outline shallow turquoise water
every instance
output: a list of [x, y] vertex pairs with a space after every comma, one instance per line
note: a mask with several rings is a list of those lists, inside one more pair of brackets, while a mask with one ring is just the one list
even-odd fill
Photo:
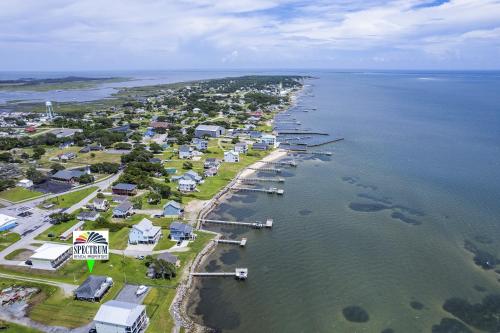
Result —
[[[226, 332], [378, 332], [390, 327], [396, 332], [427, 332], [444, 317], [453, 317], [441, 308], [446, 299], [456, 296], [478, 303], [486, 294], [500, 291], [499, 275], [492, 270], [487, 271], [474, 264], [472, 254], [463, 248], [466, 240], [500, 258], [500, 206], [497, 201], [500, 195], [500, 77], [494, 73], [314, 73], [319, 79], [309, 81], [313, 96], [303, 98], [300, 103], [308, 107], [317, 107], [317, 111], [294, 115], [303, 125], [347, 138], [344, 142], [320, 148], [335, 152], [331, 158], [306, 159], [286, 174], [285, 194], [282, 198], [263, 195], [236, 195], [214, 212], [217, 217], [251, 221], [273, 217], [276, 223], [272, 231], [222, 228], [231, 237], [248, 237], [249, 243], [245, 249], [222, 245], [206, 263], [206, 269], [227, 270], [237, 267], [249, 267], [249, 280], [245, 282], [223, 279], [202, 280], [190, 308], [193, 318], [213, 328]], [[343, 317], [341, 309], [351, 305], [361, 306], [369, 313], [369, 322], [352, 324]], [[412, 301], [423, 303], [423, 309], [417, 310], [409, 306]]]

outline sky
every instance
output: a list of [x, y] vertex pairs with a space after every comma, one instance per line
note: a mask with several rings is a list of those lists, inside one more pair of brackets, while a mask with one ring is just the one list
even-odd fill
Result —
[[105, 70], [150, 69], [324, 68], [339, 69], [500, 69], [500, 0], [243, 0], [0, 0], [0, 70]]

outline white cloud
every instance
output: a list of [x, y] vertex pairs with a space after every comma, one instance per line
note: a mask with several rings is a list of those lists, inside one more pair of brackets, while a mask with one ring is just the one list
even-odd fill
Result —
[[[55, 53], [78, 55], [88, 63], [99, 64], [99, 58], [105, 59], [119, 55], [125, 65], [127, 59], [135, 65], [148, 59], [151, 65], [160, 65], [164, 62], [182, 63], [182, 59], [208, 65], [221, 59], [225, 64], [255, 65], [256, 61], [272, 63], [287, 61], [294, 64], [302, 60], [306, 68], [308, 63], [317, 63], [324, 59], [334, 65], [353, 55], [376, 64], [390, 51], [392, 60], [401, 52], [401, 61], [412, 50], [418, 50], [422, 57], [439, 58], [453, 57], [464, 48], [479, 47], [478, 52], [488, 47], [481, 42], [486, 40], [496, 49], [500, 36], [500, 2], [495, 0], [454, 0], [440, 5], [430, 6], [431, 0], [339, 0], [335, 1], [321, 0], [314, 1], [300, 0], [180, 0], [62, 0], [26, 1], [4, 0], [0, 2], [0, 56], [5, 63], [17, 63], [16, 52], [39, 51], [44, 47]], [[71, 61], [79, 62], [77, 57]]]

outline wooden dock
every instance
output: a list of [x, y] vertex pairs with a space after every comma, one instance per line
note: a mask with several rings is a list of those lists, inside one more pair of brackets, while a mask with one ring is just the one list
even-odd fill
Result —
[[285, 182], [285, 178], [278, 177], [278, 178], [263, 177], [261, 178], [242, 178], [241, 177], [240, 182], [246, 183], [265, 182], [277, 182], [281, 183]]
[[200, 277], [234, 277], [237, 279], [242, 280], [246, 280], [248, 277], [248, 269], [246, 268], [236, 268], [234, 272], [193, 272], [192, 271], [191, 276]]
[[228, 221], [219, 220], [203, 219], [198, 219], [203, 223], [209, 223], [225, 225], [242, 226], [250, 227], [256, 229], [268, 228], [272, 228], [273, 224], [273, 219], [267, 219], [265, 223], [257, 222], [250, 222]]
[[297, 166], [297, 162], [293, 160], [291, 161], [259, 161], [259, 163], [267, 164], [269, 165], [284, 166], [295, 167]]
[[262, 168], [252, 167], [248, 167], [248, 169], [253, 170], [264, 172], [268, 172], [281, 173], [282, 170], [278, 168]]
[[243, 187], [233, 186], [230, 190], [237, 191], [256, 192], [260, 192], [264, 193], [273, 194], [283, 195], [284, 194], [284, 190], [273, 187], [267, 188], [261, 188]]
[[231, 244], [238, 245], [242, 247], [246, 246], [247, 240], [247, 238], [243, 238], [240, 240], [235, 240], [219, 239], [215, 240], [220, 244]]

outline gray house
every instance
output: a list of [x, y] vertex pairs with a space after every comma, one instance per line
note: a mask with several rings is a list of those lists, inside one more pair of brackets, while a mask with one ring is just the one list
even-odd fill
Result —
[[103, 276], [98, 276], [90, 275], [74, 292], [75, 299], [80, 300], [95, 302], [100, 301], [113, 284], [112, 278]]
[[222, 126], [210, 125], [200, 125], [196, 127], [195, 132], [195, 137], [200, 138], [202, 138], [206, 136], [213, 137], [219, 137], [225, 134], [225, 128], [221, 127]]
[[128, 201], [125, 201], [113, 209], [113, 217], [124, 218], [125, 218], [133, 214], [133, 208], [132, 204]]

